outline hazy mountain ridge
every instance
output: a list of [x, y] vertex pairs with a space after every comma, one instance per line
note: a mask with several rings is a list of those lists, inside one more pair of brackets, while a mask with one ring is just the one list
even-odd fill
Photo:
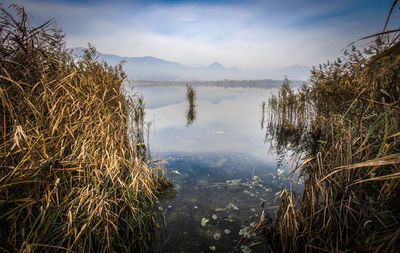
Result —
[[[237, 67], [226, 67], [221, 64], [216, 62], [204, 67], [189, 67], [177, 62], [169, 61], [151, 56], [137, 57], [125, 57], [112, 54], [104, 54], [100, 52], [96, 52], [98, 57], [111, 65], [115, 65], [123, 61], [124, 68], [130, 80], [141, 80], [164, 81], [200, 81], [223, 80], [227, 79], [236, 80], [240, 80], [249, 79], [249, 75], [244, 75]], [[310, 67], [305, 66], [295, 65], [275, 71], [265, 71], [257, 73], [253, 79], [264, 79], [269, 78], [282, 80], [286, 74], [290, 80], [306, 80], [309, 74]], [[73, 53], [78, 56], [83, 54], [84, 47], [72, 48]]]

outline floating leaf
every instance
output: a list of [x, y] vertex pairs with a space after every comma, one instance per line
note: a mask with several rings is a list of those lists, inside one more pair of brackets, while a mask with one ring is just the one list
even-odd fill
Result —
[[217, 220], [217, 215], [215, 214], [213, 214], [212, 217], [214, 220]]
[[214, 239], [217, 240], [219, 240], [221, 236], [221, 234], [219, 233], [215, 233], [214, 235]]
[[211, 251], [215, 251], [216, 249], [216, 247], [214, 246], [209, 246], [209, 247]]
[[245, 245], [241, 246], [241, 252], [244, 253], [251, 253], [251, 249], [247, 246], [243, 246]]
[[178, 175], [182, 175], [181, 174], [179, 171], [175, 170], [171, 172]]
[[210, 220], [206, 218], [202, 218], [201, 222], [201, 226], [204, 227], [205, 227], [207, 223], [207, 222]]

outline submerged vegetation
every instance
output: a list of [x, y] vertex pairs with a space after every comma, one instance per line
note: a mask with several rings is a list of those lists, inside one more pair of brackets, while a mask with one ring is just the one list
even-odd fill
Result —
[[[64, 35], [51, 20], [38, 27], [32, 26], [23, 7], [12, 5], [10, 10], [1, 9], [0, 26], [0, 121], [1, 141], [0, 150], [0, 249], [5, 252], [56, 251], [60, 250], [82, 252], [138, 251], [145, 248], [150, 236], [149, 225], [152, 221], [152, 210], [157, 191], [167, 183], [161, 168], [149, 166], [145, 158], [137, 153], [137, 146], [143, 142], [143, 129], [137, 129], [142, 122], [143, 106], [138, 99], [129, 99], [123, 95], [122, 88], [126, 77], [121, 66], [112, 67], [96, 60], [95, 51], [92, 47], [79, 59], [74, 59], [64, 46]], [[130, 110], [138, 115], [131, 116]]]
[[297, 171], [304, 180], [304, 190], [299, 198], [295, 198], [295, 193], [284, 189], [280, 195], [282, 199], [275, 223], [270, 229], [264, 229], [266, 245], [274, 251], [289, 252], [303, 251], [308, 252], [400, 252], [400, 125], [400, 44], [398, 31], [386, 31], [371, 37], [376, 40], [366, 48], [360, 51], [354, 46], [340, 58], [312, 70], [309, 85], [296, 89], [291, 88], [286, 80], [277, 95], [269, 100], [270, 115], [267, 136], [273, 140], [278, 151], [291, 150], [296, 152], [293, 159], [298, 161], [298, 165], [291, 168], [291, 175]]

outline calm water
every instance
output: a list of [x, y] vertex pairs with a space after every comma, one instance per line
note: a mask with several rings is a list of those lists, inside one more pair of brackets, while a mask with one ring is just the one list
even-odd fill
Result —
[[275, 194], [288, 184], [286, 171], [278, 173], [276, 164], [279, 157], [269, 151], [269, 144], [264, 142], [265, 130], [261, 129], [261, 104], [276, 90], [272, 89], [232, 88], [224, 88], [201, 86], [195, 87], [197, 94], [195, 111], [196, 117], [192, 124], [187, 124], [186, 114], [189, 106], [186, 96], [186, 86], [153, 86], [151, 87], [137, 87], [130, 91], [143, 95], [146, 103], [146, 120], [152, 123], [149, 133], [151, 155], [156, 160], [163, 159], [168, 173], [173, 179], [176, 192], [171, 195], [172, 199], [162, 201], [159, 205], [161, 229], [157, 232], [155, 250], [161, 252], [230, 252], [244, 233], [248, 237], [247, 233], [259, 220], [263, 209], [273, 217], [275, 211], [273, 207], [279, 204]]

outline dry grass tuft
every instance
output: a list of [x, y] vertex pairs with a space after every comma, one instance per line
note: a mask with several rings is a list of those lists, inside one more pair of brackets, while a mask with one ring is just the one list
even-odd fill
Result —
[[58, 251], [95, 252], [124, 251], [137, 251], [143, 249], [149, 238], [148, 226], [151, 219], [151, 211], [156, 192], [166, 182], [161, 169], [147, 166], [145, 159], [136, 153], [137, 144], [144, 140], [136, 138], [137, 129], [133, 127], [133, 119], [129, 113], [138, 103], [125, 97], [121, 91], [125, 76], [121, 66], [112, 67], [96, 61], [95, 50], [90, 47], [79, 60], [74, 59], [64, 46], [64, 34], [50, 21], [38, 27], [32, 27], [23, 8], [12, 4], [8, 10], [1, 8], [0, 27], [0, 110], [1, 124], [0, 129], [2, 141], [0, 147], [0, 249], [5, 252]]

